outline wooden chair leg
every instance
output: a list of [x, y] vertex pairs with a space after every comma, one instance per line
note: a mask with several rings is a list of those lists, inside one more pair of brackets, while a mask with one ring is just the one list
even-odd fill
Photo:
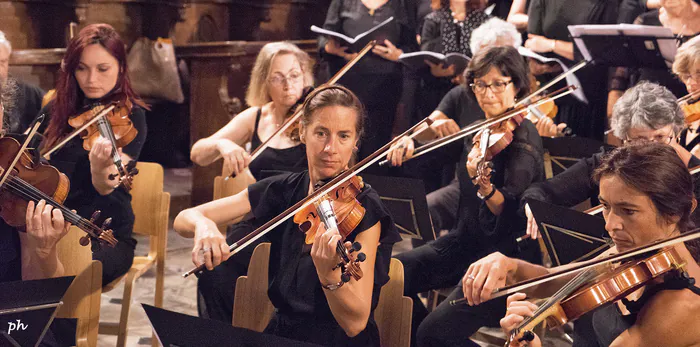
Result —
[[[164, 283], [164, 261], [159, 261], [156, 265], [156, 286], [155, 291], [154, 306], [158, 307], [162, 307], [163, 303]], [[152, 343], [152, 347], [159, 347], [158, 340], [153, 332], [151, 341]]]
[[119, 328], [117, 338], [117, 347], [124, 347], [128, 331], [128, 320], [130, 312], [131, 304], [131, 298], [133, 290], [133, 287], [135, 280], [132, 276], [127, 276], [125, 282], [124, 288], [124, 292], [122, 302], [121, 312], [119, 324]]

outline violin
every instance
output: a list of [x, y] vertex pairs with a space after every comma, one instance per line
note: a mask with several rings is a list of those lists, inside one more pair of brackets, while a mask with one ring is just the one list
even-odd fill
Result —
[[691, 93], [679, 99], [679, 105], [683, 111], [685, 116], [685, 120], [688, 125], [700, 119], [700, 102], [700, 91], [695, 93]]
[[491, 160], [511, 143], [513, 139], [513, 133], [522, 122], [525, 116], [521, 113], [489, 127], [483, 129], [476, 133], [473, 139], [473, 146], [479, 150], [479, 161], [477, 165], [477, 177], [490, 177], [493, 167]]
[[[558, 112], [558, 106], [552, 100], [548, 100], [550, 101], [534, 106], [528, 106], [528, 114], [526, 118], [537, 120], [543, 117], [551, 118], [555, 118]], [[531, 88], [530, 93], [534, 93], [540, 86], [540, 82], [537, 80], [533, 74], [530, 74], [530, 82]], [[536, 99], [531, 101], [538, 101]]]
[[581, 273], [568, 283], [535, 311], [533, 317], [528, 317], [515, 329], [511, 333], [505, 346], [508, 346], [515, 341], [531, 341], [534, 337], [532, 331], [534, 327], [544, 320], [551, 329], [572, 321], [593, 310], [605, 304], [616, 302], [625, 298], [632, 293], [655, 280], [669, 273], [681, 273], [686, 262], [674, 247], [666, 247], [646, 257], [626, 262], [616, 269], [599, 273], [596, 269], [591, 269]]
[[359, 224], [365, 215], [365, 210], [356, 198], [363, 188], [364, 184], [360, 176], [354, 176], [330, 192], [321, 196], [318, 200], [296, 213], [293, 220], [299, 226], [299, 230], [305, 233], [305, 244], [312, 244], [322, 222], [328, 228], [336, 227], [342, 237], [339, 241], [336, 248], [340, 261], [333, 269], [341, 268], [341, 280], [346, 283], [353, 277], [357, 282], [363, 275], [359, 263], [367, 259], [364, 253], [352, 254], [360, 250], [362, 246], [358, 241], [346, 247], [343, 241]]
[[[87, 110], [75, 116], [69, 118], [68, 123], [71, 127], [79, 130], [89, 124], [81, 133], [84, 149], [90, 151], [97, 139], [101, 136], [109, 140], [112, 145], [112, 159], [119, 173], [108, 176], [110, 180], [114, 180], [118, 176], [120, 181], [115, 187], [123, 186], [127, 191], [131, 189], [133, 178], [138, 172], [135, 160], [131, 160], [126, 166], [122, 164], [121, 157], [117, 148], [122, 148], [134, 140], [138, 132], [129, 117], [133, 106], [131, 101], [127, 99], [122, 102], [115, 102], [110, 105], [96, 104], [89, 106]], [[104, 113], [108, 108], [112, 108], [109, 112]]]
[[60, 210], [66, 220], [87, 233], [80, 240], [80, 245], [87, 246], [91, 240], [114, 247], [118, 241], [107, 228], [111, 222], [111, 218], [106, 219], [101, 228], [93, 224], [99, 216], [99, 211], [95, 212], [90, 220], [81, 217], [61, 204], [68, 195], [70, 183], [67, 177], [52, 166], [35, 162], [29, 154], [24, 151], [20, 154], [22, 147], [18, 141], [11, 137], [1, 137], [0, 142], [0, 172], [5, 173], [6, 168], [11, 167], [15, 163], [0, 190], [0, 217], [9, 225], [22, 230], [26, 222], [26, 210], [28, 201], [38, 202], [43, 199], [50, 205]]

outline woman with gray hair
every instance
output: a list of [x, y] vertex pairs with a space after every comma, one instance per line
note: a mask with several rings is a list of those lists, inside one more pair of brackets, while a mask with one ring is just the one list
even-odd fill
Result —
[[[691, 154], [677, 142], [677, 136], [684, 125], [684, 116], [677, 104], [675, 96], [665, 87], [648, 82], [642, 82], [624, 93], [614, 107], [611, 123], [614, 134], [623, 140], [623, 145], [650, 142], [662, 143], [670, 145], [689, 168], [700, 166], [700, 160]], [[592, 173], [599, 164], [604, 153], [602, 151], [589, 158], [583, 159], [556, 176], [544, 182], [534, 184], [526, 190], [521, 199], [521, 204], [525, 204], [525, 211], [528, 218], [526, 237], [537, 238], [538, 233], [537, 225], [526, 203], [526, 199], [534, 199], [568, 207], [574, 206], [588, 199], [597, 202], [598, 188], [590, 179]], [[696, 212], [692, 215], [695, 222], [700, 221], [700, 213]]]
[[469, 46], [473, 54], [475, 55], [483, 48], [494, 46], [512, 46], [516, 48], [520, 47], [522, 44], [522, 37], [514, 25], [499, 18], [494, 17], [487, 20], [473, 31], [469, 42]]

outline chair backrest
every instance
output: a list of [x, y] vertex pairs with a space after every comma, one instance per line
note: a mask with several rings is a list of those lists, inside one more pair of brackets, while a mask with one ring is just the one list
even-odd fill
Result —
[[269, 267], [270, 243], [260, 243], [254, 250], [249, 264], [247, 276], [241, 276], [237, 279], [234, 300], [232, 325], [260, 332], [264, 330], [268, 324], [274, 311], [274, 307], [270, 301], [267, 294], [268, 286], [268, 271]]
[[[225, 180], [223, 176], [217, 176], [214, 180], [214, 187], [213, 200], [215, 200], [236, 194], [244, 190], [251, 184], [256, 182], [249, 170], [247, 168], [243, 173], [227, 180]], [[226, 234], [226, 225], [219, 225], [218, 227], [222, 234]]]
[[62, 238], [57, 245], [57, 251], [59, 259], [64, 267], [65, 275], [76, 276], [63, 298], [63, 304], [56, 313], [58, 318], [78, 318], [76, 335], [77, 346], [96, 346], [97, 342], [102, 286], [102, 263], [92, 259], [92, 254], [90, 246], [80, 246], [79, 240], [85, 233], [77, 227], [71, 227], [67, 235]]
[[374, 318], [378, 326], [381, 343], [381, 346], [394, 347], [410, 347], [412, 311], [413, 306], [411, 298], [403, 296], [404, 290], [404, 270], [401, 261], [392, 257], [389, 272], [390, 280], [382, 287], [378, 304], [374, 312]]
[[133, 232], [137, 234], [150, 236], [150, 243], [149, 256], [156, 256], [157, 253], [164, 256], [167, 238], [169, 208], [170, 200], [170, 193], [163, 192], [164, 171], [161, 165], [155, 163], [143, 162], [138, 162], [136, 168], [140, 171], [134, 178], [133, 186], [131, 191], [132, 199], [131, 205], [135, 216], [135, 220]]

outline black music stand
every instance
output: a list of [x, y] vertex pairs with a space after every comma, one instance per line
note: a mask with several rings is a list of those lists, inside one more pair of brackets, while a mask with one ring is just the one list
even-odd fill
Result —
[[363, 174], [362, 177], [364, 181], [377, 191], [381, 200], [389, 211], [399, 232], [408, 236], [413, 239], [418, 239], [426, 242], [434, 240], [436, 238], [427, 204], [425, 189], [422, 181], [418, 179], [399, 177], [393, 177], [369, 175]]
[[575, 137], [542, 137], [543, 147], [547, 154], [546, 161], [551, 162], [552, 176], [555, 176], [571, 166], [581, 159], [588, 158], [604, 150], [608, 150], [615, 147], [593, 139], [582, 137]]
[[[591, 61], [600, 66], [666, 69], [672, 64], [675, 51], [667, 51], [660, 46], [675, 48], [675, 38], [670, 30], [665, 31], [656, 27], [645, 27], [637, 25], [621, 24], [617, 25], [587, 25], [569, 26], [570, 33], [574, 41], [586, 60]], [[656, 34], [644, 34], [644, 29], [653, 30]]]
[[605, 227], [605, 222], [602, 217], [581, 212], [533, 199], [527, 200], [554, 266], [558, 266], [592, 258], [605, 251], [611, 245]]
[[163, 347], [183, 347], [194, 346], [199, 347], [242, 346], [276, 346], [319, 347], [317, 345], [288, 339], [233, 326], [219, 321], [204, 319], [158, 308], [147, 304], [142, 305], [153, 327], [154, 333]]
[[62, 303], [61, 299], [73, 281], [74, 276], [26, 281], [20, 281], [0, 283], [0, 346], [31, 346], [36, 345], [42, 340], [53, 320], [58, 308]]

